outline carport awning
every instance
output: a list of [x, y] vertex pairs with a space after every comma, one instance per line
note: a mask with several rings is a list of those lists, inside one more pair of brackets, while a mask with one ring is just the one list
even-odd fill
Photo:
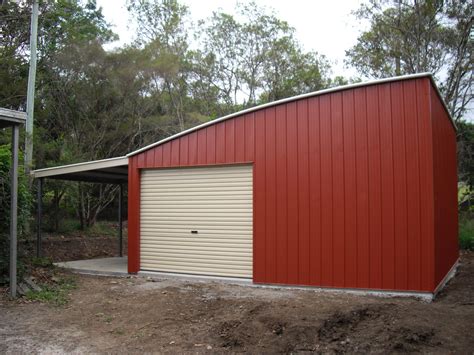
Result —
[[108, 159], [93, 161], [48, 168], [40, 169], [32, 171], [31, 174], [36, 178], [44, 178], [64, 180], [118, 184], [124, 183], [128, 181], [128, 157], [117, 157]]
[[13, 126], [20, 125], [24, 124], [26, 120], [26, 113], [3, 108], [0, 108], [0, 129]]

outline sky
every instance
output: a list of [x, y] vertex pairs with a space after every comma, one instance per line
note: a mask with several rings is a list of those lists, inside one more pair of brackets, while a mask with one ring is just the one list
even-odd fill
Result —
[[[306, 51], [316, 51], [320, 54], [324, 54], [332, 62], [333, 76], [342, 75], [347, 77], [356, 76], [355, 70], [344, 66], [345, 51], [355, 44], [362, 25], [351, 15], [351, 11], [357, 9], [363, 0], [254, 0], [258, 5], [275, 9], [278, 18], [286, 21], [296, 29], [296, 36]], [[97, 4], [102, 8], [106, 21], [113, 25], [114, 32], [118, 34], [120, 38], [117, 42], [107, 45], [108, 50], [126, 43], [130, 43], [134, 36], [133, 28], [130, 28], [128, 13], [125, 7], [126, 0], [97, 0]], [[233, 14], [235, 6], [238, 0], [181, 0], [180, 2], [188, 7], [193, 22], [209, 17], [213, 11], [221, 9], [228, 13]]]

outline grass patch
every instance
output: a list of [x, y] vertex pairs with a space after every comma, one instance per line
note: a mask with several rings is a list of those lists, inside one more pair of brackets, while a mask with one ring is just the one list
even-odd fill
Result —
[[469, 218], [469, 216], [460, 216], [459, 225], [459, 240], [461, 248], [467, 250], [474, 250], [474, 218]]
[[111, 221], [97, 221], [92, 227], [87, 227], [83, 230], [81, 230], [79, 221], [76, 219], [65, 219], [61, 221], [58, 231], [48, 230], [47, 231], [54, 234], [69, 235], [75, 235], [79, 234], [87, 237], [104, 236], [117, 236], [117, 222]]
[[99, 221], [92, 226], [84, 230], [84, 234], [87, 236], [116, 236], [117, 234], [117, 229], [113, 227], [113, 222]]
[[51, 258], [47, 257], [34, 257], [33, 259], [32, 257], [31, 264], [32, 266], [49, 268], [55, 266], [53, 265], [53, 261]]
[[52, 304], [56, 306], [61, 306], [67, 304], [69, 300], [69, 292], [77, 287], [76, 282], [76, 278], [70, 275], [68, 276], [55, 278], [56, 280], [55, 284], [47, 285], [43, 285], [41, 291], [29, 291], [26, 295], [26, 299]]

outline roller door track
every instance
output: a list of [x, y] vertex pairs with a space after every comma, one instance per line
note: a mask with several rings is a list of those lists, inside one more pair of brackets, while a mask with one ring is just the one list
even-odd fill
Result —
[[231, 277], [252, 278], [253, 262], [252, 256], [253, 228], [253, 209], [252, 166], [246, 165], [233, 166], [143, 170], [141, 174], [140, 245], [141, 270]]

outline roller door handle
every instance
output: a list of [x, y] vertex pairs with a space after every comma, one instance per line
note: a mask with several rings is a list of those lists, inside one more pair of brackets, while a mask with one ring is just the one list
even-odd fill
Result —
[[196, 230], [191, 230], [191, 234], [198, 234], [198, 231]]

